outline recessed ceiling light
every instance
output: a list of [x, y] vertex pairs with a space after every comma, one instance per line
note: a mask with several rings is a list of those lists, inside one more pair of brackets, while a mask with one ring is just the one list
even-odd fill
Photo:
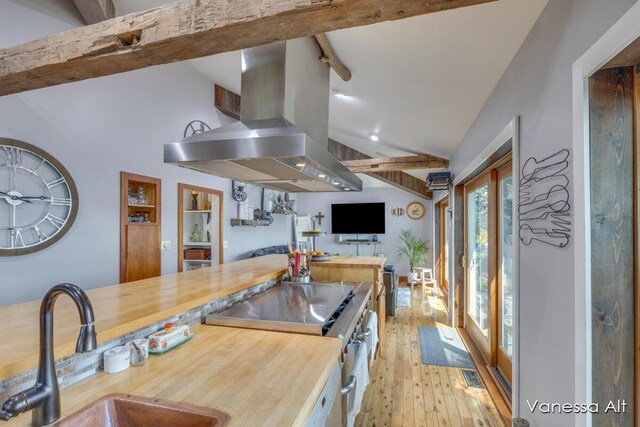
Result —
[[350, 191], [351, 189], [347, 187], [348, 188], [343, 189], [346, 191]]
[[335, 182], [334, 180], [333, 185], [338, 186], [340, 183], [336, 181]]
[[305, 163], [299, 162], [301, 163], [296, 163], [296, 167], [301, 168], [305, 167]]
[[318, 177], [321, 178], [326, 178], [326, 175], [324, 174], [318, 174]]
[[370, 134], [370, 139], [375, 142], [379, 141], [379, 136], [376, 134]]

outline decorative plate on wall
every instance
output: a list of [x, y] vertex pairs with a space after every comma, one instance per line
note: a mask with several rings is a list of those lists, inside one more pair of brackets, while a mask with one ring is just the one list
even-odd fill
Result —
[[413, 202], [408, 205], [407, 209], [407, 213], [408, 217], [415, 220], [419, 219], [423, 217], [425, 213], [425, 209], [423, 205], [419, 202]]
[[0, 137], [0, 256], [12, 256], [28, 254], [45, 248], [56, 242], [70, 229], [76, 217], [78, 208], [78, 193], [74, 182], [66, 168], [55, 158], [40, 148], [21, 141]]

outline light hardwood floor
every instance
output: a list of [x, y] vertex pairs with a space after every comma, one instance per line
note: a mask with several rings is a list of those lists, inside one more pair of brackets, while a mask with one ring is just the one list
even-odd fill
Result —
[[417, 326], [447, 326], [446, 309], [439, 297], [431, 296], [431, 288], [427, 289], [427, 296], [423, 300], [421, 287], [413, 287], [410, 308], [397, 308], [395, 317], [387, 317], [385, 347], [382, 352], [382, 358], [377, 360], [371, 373], [371, 381], [365, 392], [362, 409], [356, 420], [355, 426], [421, 426], [436, 427], [449, 426], [453, 427], [462, 426], [502, 427], [504, 424], [491, 398], [485, 389], [467, 388], [460, 369], [421, 364]]

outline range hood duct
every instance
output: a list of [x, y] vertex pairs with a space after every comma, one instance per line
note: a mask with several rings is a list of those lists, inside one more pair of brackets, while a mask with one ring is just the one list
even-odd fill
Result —
[[164, 162], [285, 192], [313, 192], [362, 191], [362, 181], [328, 153], [329, 66], [319, 60], [322, 51], [312, 37], [293, 39], [242, 50], [241, 121], [164, 145]]

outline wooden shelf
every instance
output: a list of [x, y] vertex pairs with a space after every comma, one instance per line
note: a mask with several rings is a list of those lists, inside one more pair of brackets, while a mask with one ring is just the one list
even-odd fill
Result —
[[155, 209], [155, 206], [153, 205], [143, 205], [129, 204], [128, 206], [129, 208], [144, 209]]
[[208, 247], [212, 245], [212, 242], [185, 242], [184, 241], [183, 246], [203, 246]]
[[185, 210], [182, 212], [187, 213], [210, 213], [213, 211], [209, 210]]
[[350, 245], [354, 244], [358, 245], [362, 244], [363, 245], [380, 244], [384, 242], [380, 241], [336, 241], [336, 243], [341, 244], [345, 244]]
[[249, 226], [253, 227], [262, 226], [269, 226], [269, 222], [268, 221], [258, 220], [253, 220], [235, 219], [231, 219], [231, 225], [235, 227], [236, 226]]
[[192, 260], [184, 259], [183, 262], [190, 263], [210, 263], [213, 261], [211, 260]]
[[273, 209], [271, 213], [273, 214], [282, 215], [294, 215], [298, 213], [292, 210], [274, 209]]

